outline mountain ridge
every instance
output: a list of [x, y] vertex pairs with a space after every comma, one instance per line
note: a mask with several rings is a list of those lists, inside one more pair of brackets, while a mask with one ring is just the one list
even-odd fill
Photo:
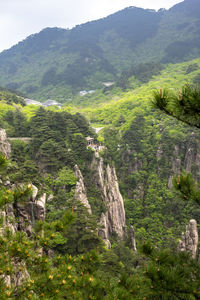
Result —
[[198, 14], [199, 10], [198, 0], [186, 0], [167, 10], [161, 10], [157, 11], [144, 9], [135, 7], [130, 7], [113, 14], [105, 18], [76, 26], [70, 30], [58, 28], [49, 28], [43, 29], [40, 33], [32, 35], [17, 45], [6, 51], [0, 53], [0, 85], [26, 93], [29, 97], [34, 97], [39, 100], [46, 98], [55, 98], [63, 102], [69, 97], [81, 90], [101, 88], [103, 82], [117, 80], [123, 71], [142, 62], [174, 63], [192, 59], [200, 56], [200, 52], [199, 47], [200, 43], [199, 24], [200, 22]]

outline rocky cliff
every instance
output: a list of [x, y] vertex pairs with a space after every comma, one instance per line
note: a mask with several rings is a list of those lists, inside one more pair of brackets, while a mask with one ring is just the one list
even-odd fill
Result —
[[[106, 212], [102, 213], [99, 222], [99, 226], [98, 233], [100, 237], [104, 240], [108, 248], [110, 248], [110, 243], [109, 238], [115, 233], [118, 237], [123, 239], [125, 236], [125, 230], [126, 222], [125, 215], [124, 202], [121, 194], [119, 190], [118, 180], [116, 174], [115, 167], [108, 164], [104, 164], [103, 158], [99, 158], [98, 152], [96, 152], [93, 159], [90, 167], [92, 171], [93, 184], [97, 187], [98, 191], [100, 191], [101, 197], [104, 203], [106, 208]], [[74, 168], [77, 180], [74, 197], [82, 203], [87, 208], [89, 213], [91, 214], [92, 210], [88, 200], [87, 191], [85, 185], [83, 176], [80, 170], [76, 164]]]
[[184, 145], [175, 145], [170, 159], [171, 169], [171, 175], [169, 176], [168, 187], [171, 188], [172, 186], [172, 179], [174, 175], [180, 174], [181, 170], [181, 168], [185, 168], [186, 172], [190, 172], [192, 173], [194, 177], [198, 178], [198, 175], [200, 171], [200, 154], [198, 150], [199, 148], [199, 144], [197, 135], [193, 132], [192, 132], [187, 141]]
[[96, 184], [101, 193], [101, 196], [106, 206], [107, 211], [101, 215], [100, 223], [100, 227], [99, 234], [108, 244], [108, 240], [111, 235], [115, 233], [121, 238], [124, 237], [126, 221], [125, 216], [125, 212], [123, 199], [121, 194], [119, 190], [118, 180], [116, 174], [114, 166], [110, 166], [109, 164], [105, 165], [103, 158], [100, 158], [96, 155], [93, 160], [91, 167], [93, 171], [94, 177], [94, 184]]
[[[44, 192], [41, 196], [37, 197], [38, 193], [37, 187], [31, 184], [27, 187], [23, 185], [16, 186], [15, 184], [11, 184], [7, 177], [4, 181], [3, 177], [0, 183], [0, 188], [6, 188], [7, 192], [15, 194], [21, 190], [20, 195], [24, 193], [23, 189], [27, 188], [30, 192], [26, 202], [20, 204], [15, 198], [14, 203], [5, 204], [0, 211], [0, 217], [1, 221], [0, 230], [0, 236], [6, 235], [8, 231], [16, 237], [19, 231], [26, 232], [27, 236], [31, 236], [33, 232], [33, 227], [36, 220], [45, 220], [45, 211], [46, 195]], [[13, 257], [12, 261], [10, 261], [13, 271], [11, 275], [2, 275], [1, 277], [8, 287], [15, 287], [21, 285], [26, 281], [30, 279], [30, 277], [25, 264], [23, 261], [17, 260]], [[7, 140], [6, 134], [5, 130], [1, 129], [0, 132], [0, 151], [4, 153], [8, 157], [11, 152], [11, 147]]]
[[83, 177], [81, 172], [78, 166], [76, 164], [74, 168], [76, 179], [77, 177], [77, 182], [76, 184], [75, 191], [74, 195], [75, 199], [79, 200], [88, 210], [88, 211], [91, 215], [92, 212], [91, 207], [88, 201], [87, 194], [85, 186]]
[[[32, 188], [32, 195], [27, 203], [23, 205], [18, 203], [11, 204], [7, 204], [0, 212], [1, 225], [0, 230], [0, 237], [7, 233], [8, 229], [15, 237], [18, 231], [26, 232], [27, 236], [31, 236], [33, 231], [33, 227], [35, 220], [44, 220], [45, 214], [45, 205], [46, 195], [44, 194], [40, 197], [36, 198], [38, 190], [34, 185]], [[1, 277], [8, 287], [16, 287], [21, 285], [25, 282], [30, 279], [29, 273], [28, 273], [25, 262], [19, 260], [14, 257], [10, 262], [11, 267], [12, 265], [13, 272], [9, 275], [6, 274], [1, 276]], [[42, 249], [38, 250], [38, 255], [42, 255]], [[11, 189], [14, 187], [10, 187]]]
[[179, 251], [186, 251], [190, 253], [191, 253], [192, 258], [196, 258], [198, 254], [198, 235], [197, 224], [196, 220], [192, 219], [191, 221], [190, 219], [189, 225], [186, 226], [186, 232], [182, 234], [181, 240], [179, 241], [178, 248]]
[[[119, 190], [118, 180], [114, 166], [110, 166], [109, 164], [104, 164], [103, 158], [99, 158], [97, 153], [96, 153], [90, 166], [92, 170], [94, 183], [100, 192], [103, 201], [106, 207], [106, 212], [102, 214], [99, 223], [100, 225], [99, 234], [106, 242], [109, 246], [109, 237], [114, 233], [118, 235], [118, 237], [123, 238], [125, 234], [125, 212], [123, 199]], [[17, 222], [12, 230], [14, 231], [19, 230], [26, 232], [28, 236], [32, 236], [32, 228], [36, 220], [45, 220], [45, 212], [46, 194], [43, 194], [39, 197], [37, 197], [38, 191], [37, 187], [33, 185], [28, 186], [32, 189], [32, 195], [29, 200], [22, 204], [20, 203], [15, 203], [15, 211], [11, 204], [3, 213], [5, 221], [5, 226], [8, 226], [8, 218], [10, 214], [14, 217], [13, 218], [17, 217]], [[75, 189], [74, 197], [82, 203], [87, 209], [91, 215], [92, 211], [87, 195], [87, 190], [84, 183], [84, 179], [79, 167], [75, 164], [74, 170], [77, 181]], [[0, 150], [7, 156], [9, 156], [11, 152], [11, 147], [7, 140], [5, 130], [1, 129], [0, 132]], [[12, 189], [13, 188], [8, 181], [8, 188]]]
[[11, 152], [11, 147], [8, 141], [7, 140], [6, 132], [5, 129], [0, 128], [0, 152], [4, 153], [7, 156], [5, 157], [9, 157]]

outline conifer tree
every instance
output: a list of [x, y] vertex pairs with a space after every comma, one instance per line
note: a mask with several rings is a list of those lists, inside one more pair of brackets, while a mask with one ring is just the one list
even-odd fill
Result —
[[[163, 90], [161, 89], [154, 92], [154, 96], [152, 102], [153, 106], [158, 109], [162, 111], [166, 114], [175, 118], [191, 126], [198, 128], [200, 128], [200, 88], [197, 86], [189, 85], [185, 85], [182, 89], [182, 91], [180, 91], [176, 94], [168, 90]], [[191, 200], [199, 204], [200, 204], [200, 191], [199, 184], [195, 183], [193, 179], [191, 174], [182, 174], [173, 180], [174, 185], [179, 195], [184, 200]]]
[[159, 109], [166, 114], [171, 116], [187, 124], [195, 127], [200, 128], [200, 89], [198, 86], [186, 85], [176, 94], [169, 90], [164, 89], [164, 90], [161, 89], [154, 92], [152, 103], [154, 107]]

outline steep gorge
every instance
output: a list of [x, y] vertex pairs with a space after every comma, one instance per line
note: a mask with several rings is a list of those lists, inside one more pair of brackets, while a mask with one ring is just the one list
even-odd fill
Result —
[[[126, 223], [124, 205], [123, 199], [119, 190], [118, 181], [116, 174], [115, 168], [104, 164], [103, 158], [99, 158], [98, 152], [95, 152], [91, 165], [91, 169], [93, 174], [93, 184], [98, 188], [106, 208], [106, 212], [102, 214], [99, 223], [99, 234], [106, 242], [110, 246], [109, 237], [115, 233], [119, 238], [123, 239], [125, 236], [125, 229]], [[32, 228], [37, 220], [45, 220], [46, 208], [45, 209], [46, 201], [46, 193], [43, 193], [37, 198], [38, 188], [30, 183], [29, 187], [32, 191], [29, 201], [23, 204], [15, 203], [15, 211], [12, 203], [10, 204], [2, 214], [4, 218], [4, 226], [12, 226], [8, 222], [9, 217], [17, 218], [17, 221], [12, 229], [13, 233], [17, 230], [26, 232], [28, 236], [32, 236]], [[84, 178], [79, 168], [76, 164], [74, 168], [74, 173], [77, 179], [74, 194], [74, 198], [82, 203], [87, 209], [90, 214], [92, 214], [91, 206], [90, 206], [87, 195], [87, 190], [84, 183]], [[0, 129], [0, 150], [9, 158], [11, 151], [11, 147], [7, 139], [5, 129]], [[8, 190], [14, 188], [7, 177], [6, 183], [2, 182], [2, 184], [7, 186]]]

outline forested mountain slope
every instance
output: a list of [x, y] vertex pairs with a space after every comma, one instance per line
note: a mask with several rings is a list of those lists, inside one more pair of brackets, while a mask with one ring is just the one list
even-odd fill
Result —
[[199, 17], [199, 0], [185, 0], [167, 11], [163, 10], [155, 11], [132, 7], [120, 11], [103, 19], [77, 26], [70, 30], [55, 28], [46, 28], [39, 33], [31, 36], [10, 49], [0, 54], [0, 85], [25, 92], [29, 95], [39, 100], [41, 99], [54, 98], [64, 101], [72, 94], [84, 89], [90, 90], [102, 87], [104, 82], [117, 80], [121, 72], [128, 69], [131, 65], [135, 66], [142, 62], [159, 62], [163, 63], [178, 62], [194, 58], [200, 55], [199, 49], [200, 41], [199, 26], [200, 22]]
[[[86, 112], [89, 117], [104, 127], [98, 138], [85, 118], [79, 113], [69, 113], [67, 108], [24, 106], [23, 99], [5, 90], [2, 91], [0, 103], [0, 126], [6, 129], [9, 136], [17, 139], [10, 139], [12, 152], [3, 138], [3, 153], [0, 157], [0, 168], [1, 174], [0, 191], [1, 219], [3, 226], [1, 230], [1, 272], [9, 282], [1, 281], [3, 296], [13, 299], [27, 297], [47, 297], [65, 299], [66, 295], [72, 299], [89, 298], [100, 299], [145, 299], [161, 299], [161, 295], [165, 295], [165, 299], [187, 299], [188, 295], [195, 299], [199, 299], [199, 265], [185, 253], [179, 254], [170, 250], [160, 251], [162, 247], [176, 249], [181, 232], [192, 217], [199, 220], [200, 216], [199, 207], [189, 201], [180, 201], [172, 191], [172, 177], [184, 170], [192, 173], [198, 181], [200, 177], [199, 132], [158, 112], [151, 105], [150, 85], [158, 84], [154, 79], [143, 87], [139, 87], [137, 93], [132, 92], [124, 93], [122, 99], [102, 106], [95, 110]], [[174, 66], [181, 71], [174, 85], [181, 84], [182, 72], [187, 73], [192, 81], [196, 76], [199, 62], [197, 59], [191, 62], [169, 67], [168, 71], [172, 75]], [[100, 140], [104, 146], [99, 153], [87, 147], [87, 136], [94, 139], [96, 145]], [[132, 251], [134, 234], [133, 225], [139, 253]], [[97, 234], [99, 228], [103, 238], [111, 249], [107, 249]], [[81, 196], [88, 199], [87, 208], [80, 203]], [[117, 194], [120, 201], [125, 203], [125, 213], [122, 205], [117, 209]], [[29, 194], [35, 191], [35, 184], [39, 189], [38, 197]], [[148, 241], [157, 245], [155, 251]], [[22, 140], [25, 135], [29, 140]], [[5, 157], [10, 155], [10, 161]], [[177, 88], [173, 92], [179, 93]]]
[[[20, 150], [22, 153], [31, 146], [31, 152], [35, 160], [33, 169], [28, 172], [32, 179], [38, 181], [38, 175], [31, 175], [35, 168], [35, 163], [41, 167], [44, 172], [55, 172], [55, 177], [61, 167], [66, 164], [72, 168], [75, 163], [83, 170], [83, 175], [87, 183], [93, 182], [93, 186], [88, 184], [89, 199], [92, 209], [100, 216], [104, 209], [95, 186], [99, 186], [98, 178], [87, 166], [91, 153], [87, 152], [85, 137], [94, 134], [88, 128], [79, 114], [75, 114], [78, 110], [83, 112], [93, 126], [104, 127], [98, 138], [106, 147], [102, 154], [105, 162], [115, 166], [122, 194], [125, 201], [125, 206], [128, 225], [133, 225], [136, 230], [137, 241], [148, 239], [161, 244], [171, 244], [180, 235], [181, 231], [192, 217], [199, 218], [199, 210], [193, 205], [184, 206], [173, 200], [174, 197], [170, 189], [172, 185], [172, 177], [183, 169], [194, 172], [195, 176], [199, 179], [199, 151], [198, 132], [154, 111], [151, 106], [152, 91], [161, 87], [167, 87], [176, 92], [187, 82], [191, 83], [198, 79], [200, 60], [196, 59], [191, 61], [169, 66], [161, 71], [160, 75], [154, 77], [147, 83], [139, 87], [120, 94], [116, 93], [116, 87], [112, 90], [93, 95], [84, 98], [79, 97], [79, 100], [85, 101], [85, 108], [69, 107], [65, 106], [61, 109], [51, 107], [47, 110], [32, 105], [21, 107], [18, 103], [18, 107], [6, 103], [6, 97], [1, 103], [1, 127], [5, 128], [10, 137], [29, 136], [34, 138], [29, 147]], [[24, 160], [21, 168], [29, 170], [28, 164]], [[131, 86], [135, 80], [134, 76], [128, 79]], [[97, 180], [94, 183], [90, 176], [96, 176]], [[76, 124], [83, 126], [79, 131]], [[95, 108], [93, 108], [99, 100], [100, 104]], [[83, 104], [77, 100], [77, 105]], [[15, 155], [20, 153], [18, 148]], [[68, 111], [74, 112], [71, 116]]]

